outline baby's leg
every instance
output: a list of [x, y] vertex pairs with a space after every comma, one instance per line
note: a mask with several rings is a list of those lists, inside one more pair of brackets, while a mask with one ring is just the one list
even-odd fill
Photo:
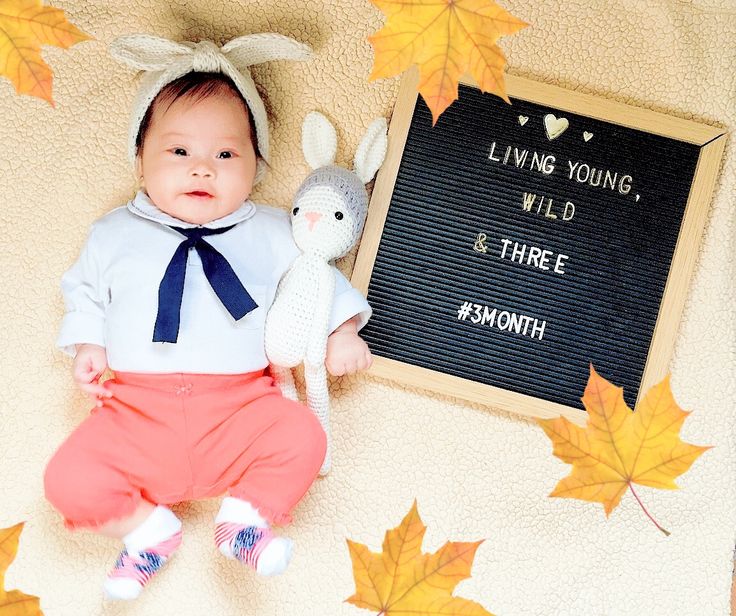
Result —
[[283, 397], [275, 386], [270, 385], [259, 396], [232, 414], [218, 429], [216, 439], [217, 451], [202, 452], [198, 455], [204, 464], [218, 458], [218, 468], [225, 469], [225, 485], [229, 485], [230, 498], [226, 498], [216, 519], [216, 542], [223, 553], [252, 566], [260, 573], [268, 575], [279, 573], [285, 568], [291, 553], [291, 541], [272, 535], [269, 523], [281, 524], [290, 521], [290, 512], [314, 481], [325, 455], [326, 437], [317, 419], [307, 407]]
[[117, 431], [107, 408], [103, 407], [92, 414], [78, 426], [56, 452], [46, 467], [44, 479], [46, 497], [63, 516], [66, 527], [70, 529], [84, 528], [110, 536], [120, 538], [129, 532], [151, 512], [155, 505], [143, 499], [140, 487], [132, 484], [125, 465], [125, 459], [131, 453], [121, 451], [121, 445], [125, 440], [124, 435]]
[[287, 567], [291, 557], [293, 544], [290, 539], [274, 535], [268, 523], [248, 501], [232, 497], [225, 497], [216, 518], [215, 542], [219, 549], [227, 558], [236, 559], [253, 568], [261, 575], [270, 576], [282, 573]]
[[102, 535], [113, 538], [122, 539], [146, 520], [157, 506], [143, 498], [135, 511], [129, 516], [119, 519], [110, 520], [94, 530]]
[[122, 537], [124, 548], [104, 583], [105, 597], [112, 599], [132, 599], [137, 598], [148, 581], [169, 559], [179, 547], [182, 539], [181, 522], [170, 509], [162, 506], [155, 506], [142, 521]]
[[[93, 412], [69, 437], [60, 447], [47, 466], [44, 479], [47, 499], [64, 515], [66, 526], [70, 528], [86, 528], [105, 535], [122, 539], [125, 548], [105, 582], [107, 597], [129, 599], [137, 596], [146, 582], [177, 549], [181, 541], [181, 523], [169, 509], [155, 504], [143, 496], [141, 486], [147, 483], [137, 472], [141, 465], [154, 467], [153, 460], [143, 460], [134, 443], [146, 442], [135, 430], [131, 431], [121, 412], [121, 401], [113, 400]], [[129, 407], [127, 413], [132, 416], [137, 414]]]

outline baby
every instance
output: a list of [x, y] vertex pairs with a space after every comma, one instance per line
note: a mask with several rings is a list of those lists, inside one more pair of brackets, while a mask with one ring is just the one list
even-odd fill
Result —
[[[264, 319], [280, 278], [300, 252], [293, 242], [287, 212], [252, 203], [248, 198], [268, 155], [268, 127], [263, 105], [243, 64], [248, 52], [262, 59], [295, 58], [305, 47], [280, 35], [253, 35], [236, 39], [221, 49], [209, 42], [180, 44], [135, 34], [118, 40], [115, 56], [138, 68], [158, 52], [152, 63], [163, 72], [149, 74], [144, 80], [131, 123], [131, 152], [143, 186], [131, 201], [95, 221], [78, 261], [63, 275], [62, 288], [67, 308], [57, 344], [74, 357], [73, 376], [80, 388], [95, 400], [95, 407], [52, 457], [45, 472], [46, 497], [63, 514], [67, 528], [88, 528], [123, 541], [124, 548], [104, 584], [108, 598], [132, 600], [181, 544], [181, 523], [166, 504], [227, 494], [215, 519], [215, 542], [221, 552], [268, 576], [284, 571], [291, 556], [292, 541], [274, 534], [269, 525], [288, 523], [291, 511], [313, 482], [325, 455], [326, 438], [318, 420], [307, 407], [283, 397], [268, 373], [264, 345]], [[333, 375], [347, 374], [370, 366], [371, 353], [357, 333], [371, 315], [366, 299], [335, 269], [336, 286], [325, 365]], [[101, 385], [97, 380], [108, 367], [115, 376]], [[165, 68], [169, 56], [174, 70]]]

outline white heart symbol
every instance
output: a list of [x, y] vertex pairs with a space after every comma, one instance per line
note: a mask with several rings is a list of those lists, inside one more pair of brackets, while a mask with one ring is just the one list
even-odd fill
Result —
[[522, 126], [524, 126], [528, 120], [529, 118], [526, 116], [520, 115], [518, 118], [519, 124]]
[[587, 142], [593, 137], [593, 133], [592, 133], [585, 131], [584, 130], [583, 137], [586, 142]]
[[557, 118], [552, 114], [548, 114], [544, 116], [544, 123], [546, 132], [549, 140], [552, 140], [558, 137], [569, 127], [569, 121], [565, 118]]

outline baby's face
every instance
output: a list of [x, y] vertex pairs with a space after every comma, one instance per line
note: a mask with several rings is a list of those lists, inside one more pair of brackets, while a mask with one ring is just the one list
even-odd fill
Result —
[[196, 224], [204, 224], [223, 217], [237, 210], [250, 195], [256, 172], [256, 158], [247, 111], [239, 99], [229, 96], [213, 96], [196, 102], [184, 98], [176, 100], [167, 110], [165, 104], [156, 107], [137, 162], [138, 173], [143, 176], [144, 188], [154, 204], [162, 211], [181, 220]]

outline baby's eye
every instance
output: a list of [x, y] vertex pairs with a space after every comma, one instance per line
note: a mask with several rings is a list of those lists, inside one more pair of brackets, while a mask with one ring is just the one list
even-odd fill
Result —
[[337, 210], [334, 214], [335, 218], [338, 220], [342, 220], [344, 216], [342, 212], [338, 211]]
[[183, 148], [174, 148], [173, 152], [175, 156], [184, 155], [185, 157], [186, 153], [186, 150]]
[[232, 154], [233, 155], [231, 151], [224, 151], [219, 154], [221, 155], [227, 155], [223, 157], [226, 159], [232, 158]]
[[292, 213], [295, 217], [297, 215], [299, 211], [299, 207], [295, 207], [296, 208], [293, 208]]

